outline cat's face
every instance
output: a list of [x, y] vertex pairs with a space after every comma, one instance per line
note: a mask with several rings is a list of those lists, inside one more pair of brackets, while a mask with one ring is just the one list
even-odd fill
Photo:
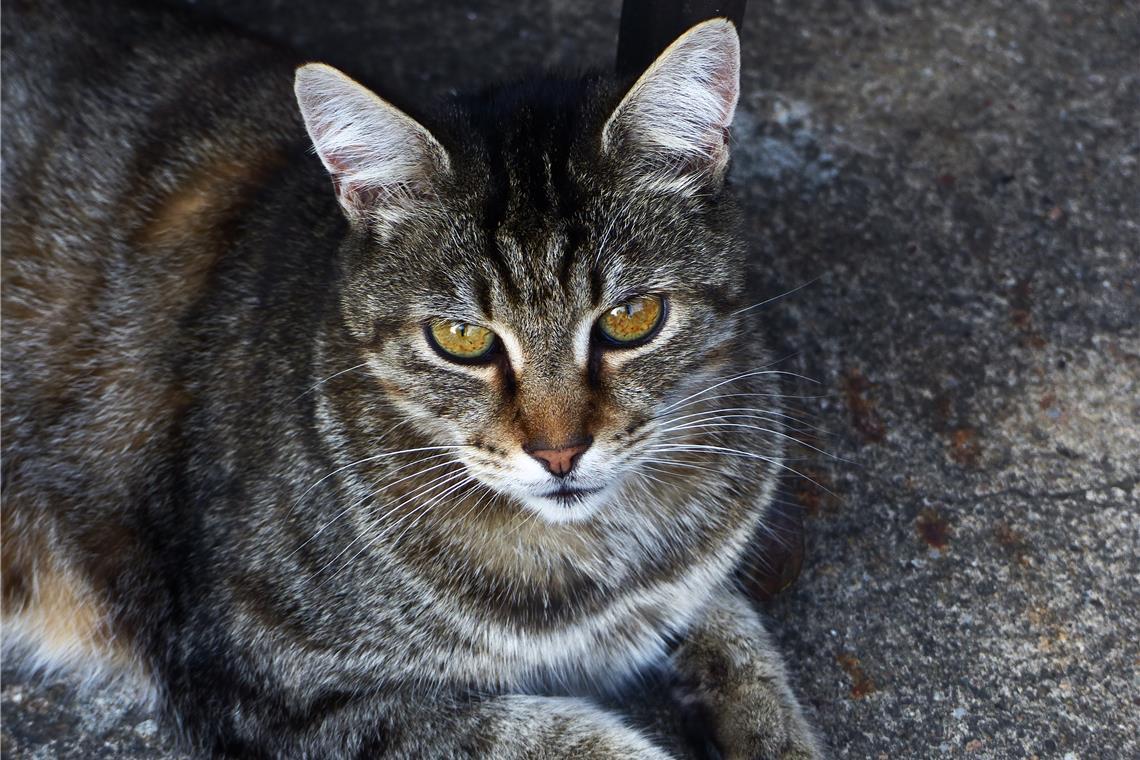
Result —
[[[731, 244], [699, 218], [691, 204], [616, 195], [575, 216], [578, 232], [567, 230], [565, 219], [524, 217], [502, 223], [494, 234], [458, 209], [442, 218], [434, 233], [403, 242], [400, 254], [381, 253], [359, 270], [345, 300], [346, 312], [362, 338], [377, 329], [384, 335], [366, 355], [400, 410], [416, 421], [416, 429], [433, 431], [436, 442], [463, 446], [457, 454], [477, 478], [553, 520], [575, 519], [605, 502], [652, 439], [658, 410], [726, 358], [722, 349], [735, 337], [729, 312], [739, 281]], [[630, 218], [637, 206], [644, 218]]]
[[727, 155], [725, 132], [736, 104], [736, 34], [726, 22], [710, 22], [680, 39], [618, 103], [599, 81], [544, 97], [490, 100], [464, 112], [440, 139], [328, 68], [311, 70], [312, 83], [299, 76], [298, 93], [314, 143], [333, 175], [342, 204], [355, 227], [355, 251], [342, 301], [344, 323], [357, 339], [387, 401], [436, 444], [456, 446], [453, 453], [477, 479], [554, 522], [582, 519], [607, 502], [661, 433], [660, 413], [728, 360], [737, 337], [732, 312], [741, 287], [741, 260], [732, 236], [733, 213], [721, 190]]

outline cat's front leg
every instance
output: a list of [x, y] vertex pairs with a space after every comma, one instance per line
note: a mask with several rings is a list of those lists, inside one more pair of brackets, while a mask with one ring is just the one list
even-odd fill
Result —
[[361, 699], [326, 712], [308, 715], [305, 709], [296, 709], [286, 718], [277, 713], [257, 717], [247, 713], [239, 725], [228, 725], [225, 734], [197, 736], [199, 747], [219, 747], [203, 755], [234, 760], [252, 756], [289, 760], [420, 760], [424, 758], [518, 760], [673, 760], [671, 756], [616, 716], [584, 699], [517, 695], [491, 696], [467, 699], [442, 696], [429, 701], [421, 694], [394, 693], [378, 698]]
[[618, 717], [583, 699], [516, 695], [503, 695], [460, 704], [409, 707], [394, 713], [401, 723], [385, 756], [396, 758], [459, 757], [484, 757], [499, 760], [670, 760], [670, 756]]
[[716, 739], [727, 760], [814, 760], [822, 757], [821, 747], [789, 685], [782, 659], [754, 610], [740, 592], [724, 590], [720, 593], [674, 655], [674, 662], [682, 677], [691, 684], [712, 712]]

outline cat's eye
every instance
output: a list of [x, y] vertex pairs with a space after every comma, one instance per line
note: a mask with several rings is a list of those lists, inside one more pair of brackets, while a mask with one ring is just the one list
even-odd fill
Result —
[[450, 320], [438, 320], [427, 324], [426, 333], [430, 344], [446, 358], [463, 363], [477, 363], [487, 361], [491, 359], [498, 345], [497, 335], [485, 327], [465, 322]]
[[665, 300], [661, 296], [653, 295], [643, 295], [631, 299], [608, 310], [597, 320], [597, 328], [603, 341], [613, 346], [622, 347], [632, 347], [646, 343], [655, 335], [663, 322], [666, 310]]

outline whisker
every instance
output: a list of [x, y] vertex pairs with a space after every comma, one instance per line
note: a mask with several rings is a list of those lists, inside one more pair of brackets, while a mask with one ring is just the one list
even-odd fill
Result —
[[445, 446], [432, 446], [415, 448], [386, 452], [363, 458], [337, 468], [325, 475], [306, 489], [295, 501], [285, 516], [287, 518], [308, 493], [329, 478], [343, 471], [364, 463], [398, 455], [428, 451], [450, 451], [463, 447], [452, 445]]
[[[412, 501], [418, 496], [423, 495], [439, 488], [448, 486], [458, 478], [464, 477], [466, 473], [460, 471], [447, 473], [433, 479], [426, 484], [419, 487], [406, 495], [398, 502], [385, 511], [383, 515], [378, 518], [374, 518], [374, 522], [382, 519], [404, 505]], [[365, 535], [360, 533], [350, 541], [340, 552], [327, 562], [316, 572], [318, 576], [330, 567], [352, 547], [358, 541]], [[380, 537], [392, 527], [401, 523], [398, 521], [381, 532]], [[369, 542], [364, 548], [371, 546], [373, 542]], [[350, 558], [350, 563], [359, 553]], [[333, 576], [340, 572], [339, 569]]]
[[[401, 507], [413, 501], [419, 496], [424, 495], [438, 488], [453, 482], [464, 473], [457, 471], [452, 471], [438, 475], [426, 482], [417, 486], [407, 493], [400, 496], [394, 504], [375, 505], [369, 508], [373, 514], [366, 513], [371, 523], [377, 523]], [[334, 561], [341, 556], [365, 534], [359, 532], [333, 559]], [[374, 513], [383, 506], [388, 508], [378, 517]]]
[[290, 403], [294, 403], [310, 393], [323, 384], [341, 375], [361, 368], [367, 366], [368, 362], [363, 362], [335, 373], [319, 381], [291, 400]]
[[368, 515], [369, 521], [374, 525], [383, 522], [387, 517], [406, 504], [442, 485], [447, 485], [468, 474], [463, 469], [441, 474], [422, 484], [403, 496], [394, 504], [382, 504], [374, 505]]
[[[701, 396], [719, 387], [748, 378], [765, 375], [783, 375], [792, 376], [816, 384], [821, 384], [817, 381], [797, 373], [781, 370], [769, 370], [761, 368], [757, 370], [741, 373], [737, 375], [720, 381], [700, 391], [664, 407], [658, 412], [658, 417], [674, 409], [682, 403]], [[794, 353], [769, 363], [763, 367], [769, 367], [798, 355]]]
[[[795, 531], [776, 522], [774, 523], [766, 519], [761, 519], [757, 524], [757, 528], [785, 547], [791, 547], [785, 537], [793, 537], [797, 535]], [[663, 464], [694, 468], [712, 473], [725, 478], [727, 474], [720, 470], [691, 463], [673, 460], [655, 459], [647, 459], [646, 462], [659, 462]], [[770, 501], [775, 504], [791, 505], [802, 511], [804, 506], [776, 498]], [[649, 464], [645, 468], [667, 475], [674, 475], [665, 469]]]
[[[647, 473], [643, 471], [639, 471], [634, 474], [639, 477], [644, 477], [665, 487], [674, 487], [673, 484], [667, 483], [667, 482]], [[662, 472], [664, 471], [654, 468], [645, 468], [653, 471]]]
[[[687, 419], [691, 421], [703, 421], [707, 419], [750, 418], [770, 419], [774, 417], [788, 419], [799, 425], [828, 436], [834, 435], [827, 430], [803, 421], [791, 415], [772, 410], [763, 410], [746, 407], [727, 407], [668, 417], [660, 419], [662, 423], [672, 423]], [[780, 423], [804, 433], [788, 423]], [[774, 423], [781, 421], [773, 419]]]
[[459, 523], [464, 521], [470, 516], [478, 515], [477, 509], [481, 505], [491, 496], [495, 495], [495, 491], [484, 483], [476, 479], [477, 486], [483, 490], [478, 499], [458, 519]]
[[763, 461], [786, 470], [810, 482], [830, 495], [838, 497], [835, 493], [808, 476], [792, 468], [773, 458], [754, 453], [732, 448], [705, 444], [684, 444], [664, 443], [648, 449], [646, 451], [684, 451], [697, 452], [708, 451], [733, 456], [756, 459]]
[[[340, 518], [358, 506], [373, 498], [378, 494], [404, 481], [421, 476], [426, 473], [443, 467], [460, 464], [454, 459], [422, 469], [391, 482], [359, 499], [343, 509], [316, 531], [307, 539], [293, 550], [285, 559], [291, 557], [316, 538]], [[404, 469], [421, 464], [426, 461], [446, 456], [450, 456], [450, 452], [438, 453], [397, 468], [389, 474], [394, 474]]]
[[540, 517], [538, 512], [524, 507], [517, 511], [519, 518], [512, 528], [504, 534], [504, 538], [512, 536], [520, 531], [524, 527], [536, 523]]
[[[409, 530], [417, 525], [419, 521], [427, 512], [429, 507], [434, 506], [457, 490], [466, 486], [475, 481], [475, 478], [468, 473], [465, 479], [453, 485], [443, 492], [435, 496], [429, 501], [410, 514], [410, 515], [419, 514], [391, 543], [395, 545], [407, 534]], [[401, 521], [407, 521], [406, 517]]]
[[713, 429], [735, 429], [739, 428], [757, 430], [779, 436], [835, 460], [850, 464], [856, 464], [851, 461], [807, 443], [795, 437], [782, 432], [759, 426], [741, 423], [727, 422], [712, 423], [695, 422], [664, 429], [660, 432], [674, 432], [680, 430]]
[[[377, 535], [368, 539], [364, 545], [338, 568], [330, 577], [334, 577], [344, 570], [363, 553], [375, 545], [399, 525], [405, 522], [414, 515], [418, 515], [393, 542], [393, 545], [418, 523], [420, 518], [427, 513], [428, 509], [450, 494], [474, 481], [473, 477], [464, 473], [460, 473], [466, 476], [457, 483], [452, 480], [440, 485], [445, 487], [444, 491], [432, 497], [429, 501], [415, 508], [405, 516], [383, 530]], [[354, 539], [338, 557], [343, 555], [347, 550], [357, 539]]]
[[774, 296], [755, 304], [737, 310], [730, 316], [735, 316], [760, 307], [793, 294], [819, 281], [823, 277], [820, 275], [778, 295]]
[[[781, 399], [804, 400], [813, 400], [829, 398], [833, 398], [835, 394], [801, 395], [795, 395], [776, 393], [746, 392], [739, 393], [719, 394], [693, 400], [672, 409], [669, 411], [675, 411], [699, 404], [727, 398], [746, 397], [761, 397]], [[818, 415], [811, 414], [814, 417]]]
[[[727, 473], [723, 470], [685, 461], [673, 459], [655, 458], [647, 458], [649, 457], [638, 460], [642, 463], [658, 464], [662, 465], [686, 467], [696, 469], [714, 474], [720, 477], [734, 478], [731, 474]], [[669, 475], [675, 475], [675, 473], [669, 472], [659, 467], [655, 467], [654, 470]]]

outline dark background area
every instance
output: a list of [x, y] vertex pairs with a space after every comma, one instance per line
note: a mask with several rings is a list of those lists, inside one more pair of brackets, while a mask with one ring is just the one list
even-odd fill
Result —
[[[785, 368], [815, 381], [788, 379], [787, 392], [803, 396], [794, 410], [827, 431], [811, 442], [842, 459], [800, 451], [792, 465], [812, 479], [787, 478], [786, 499], [806, 515], [804, 569], [796, 585], [765, 607], [790, 663], [795, 686], [837, 758], [1126, 758], [1140, 754], [1140, 559], [1140, 3], [1107, 1], [751, 1], [743, 28], [743, 92], [734, 131], [734, 181], [745, 206], [757, 301], [811, 283], [761, 309]], [[529, 68], [610, 66], [616, 50], [620, 2], [493, 1], [478, 3], [203, 0], [187, 3], [353, 72], [399, 102], [495, 82]], [[5, 758], [156, 757], [165, 746], [147, 715], [114, 688], [79, 693], [69, 681], [34, 682], [4, 673], [2, 749]]]

